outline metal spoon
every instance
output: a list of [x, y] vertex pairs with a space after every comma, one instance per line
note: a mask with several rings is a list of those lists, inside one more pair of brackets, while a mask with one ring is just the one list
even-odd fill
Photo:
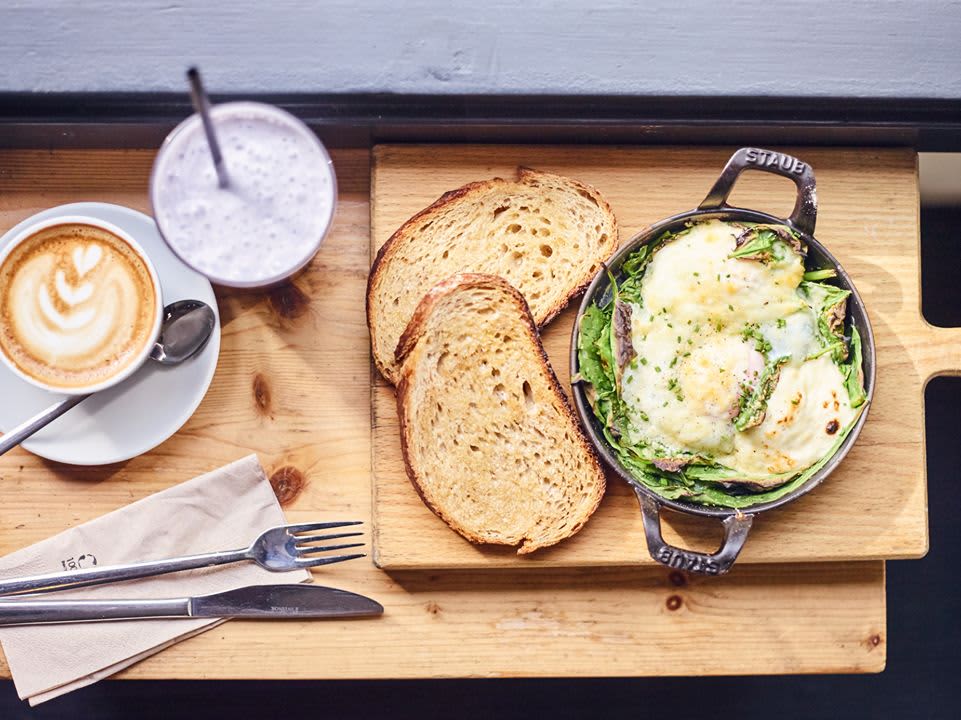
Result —
[[[215, 314], [209, 305], [197, 300], [180, 300], [165, 306], [161, 333], [150, 353], [149, 358], [163, 365], [176, 365], [195, 355], [206, 346], [215, 326]], [[55, 404], [6, 433], [0, 439], [0, 456], [16, 446], [90, 396], [90, 394], [70, 396]]]

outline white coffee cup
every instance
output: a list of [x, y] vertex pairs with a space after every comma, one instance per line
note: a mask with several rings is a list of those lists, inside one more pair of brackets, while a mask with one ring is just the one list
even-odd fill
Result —
[[[153, 301], [152, 306], [144, 310], [145, 321], [149, 324], [136, 340], [135, 349], [127, 354], [122, 368], [94, 381], [77, 384], [58, 384], [33, 376], [9, 355], [4, 339], [0, 337], [0, 360], [16, 375], [32, 385], [51, 392], [70, 395], [84, 395], [101, 391], [122, 382], [138, 370], [146, 361], [160, 333], [164, 311], [161, 285], [154, 266], [147, 254], [130, 234], [111, 223], [92, 217], [78, 216], [63, 216], [31, 223], [15, 236], [0, 252], [0, 333], [7, 333], [8, 312], [13, 310], [2, 306], [8, 296], [7, 284], [16, 282], [14, 272], [6, 270], [8, 260], [23, 245], [45, 231], [62, 226], [67, 231], [78, 226], [87, 226], [112, 236], [130, 249], [142, 263], [151, 284]], [[68, 300], [82, 303], [99, 290], [80, 280], [79, 286], [73, 287], [60, 276], [55, 283], [56, 291], [69, 293]], [[83, 263], [76, 271], [90, 272], [104, 255], [102, 249], [97, 253], [90, 253], [89, 245], [86, 252], [73, 256], [73, 263]], [[49, 277], [48, 286], [39, 288], [38, 294], [47, 293], [47, 304], [38, 301], [37, 305], [56, 314], [56, 309], [50, 310], [54, 303], [49, 300]], [[9, 298], [11, 306], [16, 302], [29, 303], [36, 299], [29, 296]], [[57, 367], [57, 362], [33, 359], [37, 365]], [[90, 266], [91, 254], [97, 257]], [[78, 328], [70, 327], [76, 334], [80, 334]]]

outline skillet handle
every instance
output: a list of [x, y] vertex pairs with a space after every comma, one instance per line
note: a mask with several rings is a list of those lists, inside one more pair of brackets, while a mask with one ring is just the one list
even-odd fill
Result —
[[757, 148], [749, 147], [737, 150], [731, 157], [709, 193], [699, 206], [698, 210], [730, 209], [727, 199], [741, 173], [748, 168], [780, 175], [792, 180], [798, 189], [794, 208], [787, 222], [795, 229], [807, 235], [813, 235], [817, 217], [817, 202], [815, 178], [811, 167], [794, 156], [779, 152]]
[[724, 536], [721, 546], [714, 554], [703, 553], [681, 549], [668, 544], [662, 538], [660, 518], [660, 504], [638, 489], [634, 488], [640, 504], [644, 529], [650, 554], [657, 561], [670, 567], [694, 573], [709, 575], [720, 575], [728, 572], [738, 556], [746, 540], [754, 519], [754, 514], [731, 515], [723, 520]]

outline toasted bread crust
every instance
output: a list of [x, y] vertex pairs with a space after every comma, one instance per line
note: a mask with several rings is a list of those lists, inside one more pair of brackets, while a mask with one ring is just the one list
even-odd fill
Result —
[[[378, 251], [371, 266], [366, 289], [366, 317], [371, 339], [373, 359], [378, 370], [387, 380], [396, 385], [398, 381], [397, 368], [388, 366], [382, 361], [382, 354], [386, 356], [390, 352], [390, 348], [380, 348], [377, 323], [374, 311], [374, 297], [382, 281], [385, 270], [403, 243], [411, 234], [412, 230], [438, 216], [453, 204], [501, 185], [522, 183], [529, 178], [548, 177], [559, 178], [596, 204], [608, 219], [611, 227], [607, 243], [597, 248], [596, 259], [599, 263], [607, 258], [618, 248], [618, 230], [616, 218], [610, 205], [593, 187], [574, 179], [542, 172], [522, 166], [517, 168], [517, 180], [508, 180], [498, 177], [469, 183], [459, 188], [446, 192], [430, 205], [414, 215], [396, 230]], [[595, 273], [587, 271], [574, 282], [561, 299], [546, 309], [541, 317], [535, 318], [535, 326], [542, 328], [561, 312], [571, 299], [585, 290]]]
[[505, 280], [497, 276], [473, 273], [460, 273], [443, 281], [430, 290], [420, 302], [398, 345], [395, 355], [400, 367], [399, 377], [396, 387], [396, 398], [400, 428], [400, 437], [407, 475], [413, 487], [426, 506], [453, 529], [471, 542], [477, 544], [513, 544], [485, 539], [450, 518], [442, 508], [431, 502], [411, 461], [410, 442], [412, 431], [408, 423], [406, 408], [413, 368], [406, 363], [424, 333], [427, 322], [436, 305], [449, 294], [473, 288], [492, 288], [509, 293], [523, 321], [526, 336], [537, 352], [538, 363], [543, 371], [565, 417], [571, 424], [576, 442], [585, 459], [590, 465], [596, 480], [594, 502], [575, 526], [565, 535], [542, 541], [524, 537], [517, 552], [524, 554], [555, 544], [579, 531], [599, 506], [606, 488], [606, 477], [596, 452], [582, 431], [576, 415], [556, 376], [545, 352], [528, 305], [522, 294]]

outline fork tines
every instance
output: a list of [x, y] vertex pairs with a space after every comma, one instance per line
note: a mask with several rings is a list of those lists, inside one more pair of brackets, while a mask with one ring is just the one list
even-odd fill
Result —
[[332, 529], [362, 524], [362, 521], [344, 521], [342, 522], [310, 523], [295, 524], [287, 526], [288, 534], [295, 540], [294, 553], [297, 557], [295, 562], [298, 567], [308, 568], [341, 562], [367, 556], [363, 553], [343, 555], [328, 557], [310, 557], [320, 553], [363, 546], [364, 542], [327, 545], [318, 545], [312, 543], [320, 543], [338, 539], [362, 536], [364, 532], [352, 532], [321, 534], [308, 534], [319, 530]]

